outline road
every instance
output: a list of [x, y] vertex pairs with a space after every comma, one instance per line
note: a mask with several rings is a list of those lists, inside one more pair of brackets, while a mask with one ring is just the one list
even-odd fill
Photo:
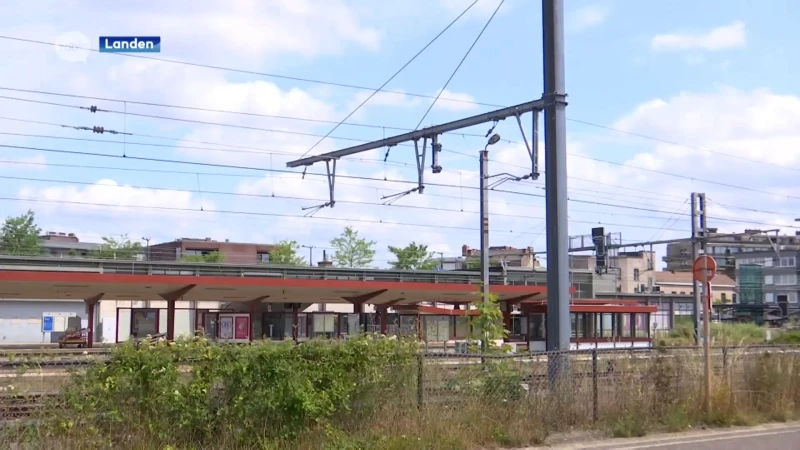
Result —
[[649, 436], [641, 438], [604, 440], [588, 443], [564, 445], [545, 447], [551, 450], [667, 450], [751, 450], [755, 449], [772, 450], [800, 450], [800, 423], [796, 422], [785, 424], [772, 424], [755, 427], [721, 430], [699, 431]]

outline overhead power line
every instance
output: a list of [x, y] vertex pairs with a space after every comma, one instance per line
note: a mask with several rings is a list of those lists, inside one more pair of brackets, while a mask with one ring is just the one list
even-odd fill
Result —
[[376, 89], [329, 131], [323, 136], [302, 155], [301, 158], [306, 156], [309, 153], [328, 137], [346, 121], [351, 117], [376, 95], [380, 92], [409, 65], [415, 60], [441, 36], [450, 28], [476, 4], [480, 0], [474, 0], [465, 10], [454, 19], [441, 31], [435, 36], [420, 50], [404, 64], [388, 79], [378, 88]]
[[[243, 193], [198, 189], [188, 189], [168, 187], [160, 187], [137, 185], [125, 185], [121, 186], [106, 186], [110, 188], [125, 188], [172, 192], [181, 192], [253, 198], [289, 200], [314, 202], [322, 199], [271, 194], [261, 194]], [[415, 205], [409, 205], [394, 203], [384, 203], [349, 200], [344, 200], [340, 203], [369, 206], [385, 206], [399, 208], [455, 213], [479, 214], [479, 211]], [[75, 185], [105, 187], [94, 182], [79, 181], [58, 179], [49, 179], [0, 175], [0, 179], [49, 183], [73, 184]], [[623, 205], [616, 205], [596, 203], [598, 205], [617, 208], [638, 210], [660, 214], [669, 214], [669, 212], [652, 209], [634, 208]], [[542, 217], [534, 217], [517, 214], [492, 213], [493, 216], [520, 219], [544, 220]], [[630, 217], [661, 220], [663, 217], [636, 215], [627, 215]], [[593, 221], [570, 220], [576, 223], [597, 223]], [[672, 231], [684, 231], [659, 227], [653, 229]], [[573, 210], [573, 212], [590, 213], [598, 213], [598, 211], [587, 211]], [[536, 205], [528, 204], [519, 205], [535, 208], [542, 208]]]
[[[102, 53], [105, 55], [113, 55], [180, 65], [237, 73], [260, 76], [262, 77], [279, 79], [332, 86], [358, 90], [381, 91], [379, 92], [391, 93], [415, 97], [432, 99], [436, 96], [416, 93], [407, 93], [400, 91], [379, 89], [372, 87], [368, 87], [351, 84], [334, 82], [263, 72], [217, 66], [209, 64], [197, 63], [126, 53]], [[0, 39], [43, 45], [52, 46], [57, 45], [56, 43], [37, 40], [0, 35]], [[444, 100], [452, 102], [473, 104], [490, 107], [498, 107], [498, 105], [487, 103], [483, 103], [470, 100], [451, 98], [442, 98], [439, 100]], [[89, 48], [74, 46], [74, 48], [99, 53], [99, 49]]]
[[473, 49], [480, 39], [506, 0], [501, 0], [495, 9], [464, 55], [443, 86], [439, 91], [419, 121], [414, 130], [418, 130], [440, 97], [445, 91], [468, 57]]
[[[102, 53], [106, 55], [111, 55], [155, 61], [172, 64], [176, 64], [222, 71], [260, 76], [270, 78], [280, 79], [360, 90], [376, 91], [429, 99], [435, 99], [437, 96], [410, 92], [379, 89], [358, 85], [284, 75], [218, 66], [208, 64], [196, 63], [125, 53]], [[567, 120], [573, 122], [653, 141], [665, 143], [699, 151], [706, 152], [751, 162], [787, 169], [787, 167], [778, 164], [752, 159], [737, 155], [692, 146], [611, 127], [583, 120], [568, 117]], [[494, 108], [503, 108], [509, 106], [464, 99], [448, 98], [443, 97], [438, 100], [477, 105]], [[41, 45], [53, 46], [57, 43], [17, 37], [0, 35], [0, 39]], [[98, 49], [79, 47], [74, 48], [100, 53]], [[800, 170], [800, 168], [794, 167], [789, 170]]]
[[[176, 164], [181, 164], [208, 167], [221, 167], [231, 169], [276, 173], [292, 174], [297, 175], [298, 173], [291, 170], [220, 164], [146, 157], [78, 151], [21, 146], [17, 146], [5, 144], [0, 144], [0, 148], [10, 148], [26, 150], [33, 150], [52, 153], [110, 158]], [[339, 175], [343, 178], [365, 181], [374, 181], [407, 184], [416, 184], [412, 181], [351, 175]], [[430, 186], [446, 188], [478, 190], [477, 186], [463, 186], [439, 183], [426, 183]], [[543, 198], [545, 195], [497, 189], [492, 189], [496, 192], [533, 197]], [[574, 199], [573, 202], [611, 206], [611, 204], [605, 204], [584, 200]], [[308, 176], [327, 177], [324, 173], [307, 173]], [[630, 209], [639, 209], [631, 206], [614, 205]]]
[[[221, 209], [202, 209], [160, 206], [138, 205], [124, 205], [94, 202], [87, 202], [63, 200], [54, 200], [25, 197], [11, 197], [1, 196], [0, 200], [9, 201], [15, 201], [61, 205], [77, 205], [110, 208], [132, 209], [201, 213], [209, 214], [213, 213], [246, 216], [284, 218], [337, 221], [349, 223], [361, 223], [379, 225], [389, 225], [438, 229], [468, 231], [473, 235], [476, 228], [459, 226], [425, 223], [399, 222], [379, 220], [374, 220], [351, 218], [344, 218], [285, 214], [250, 211], [241, 211]], [[520, 234], [512, 230], [506, 230], [494, 228], [493, 232], [499, 233]], [[620, 224], [603, 224], [609, 226], [631, 227], [630, 225]], [[684, 232], [687, 230], [674, 230]]]
[[[198, 147], [182, 145], [171, 145], [139, 142], [133, 141], [118, 141], [106, 139], [91, 139], [60, 136], [27, 134], [21, 133], [0, 132], [0, 135], [6, 135], [50, 139], [126, 145], [160, 147], [186, 149], [192, 149], [215, 152], [232, 153], [244, 153], [287, 156], [296, 154], [286, 152], [282, 152], [249, 146], [167, 137], [147, 134], [128, 133], [132, 136], [200, 144], [228, 147], [233, 147], [233, 149], [223, 148], [217, 149], [205, 147]], [[683, 198], [645, 190], [595, 181], [572, 176], [572, 179], [639, 193], [647, 193], [655, 195], [655, 199], [664, 202], [680, 203], [685, 202]], [[416, 165], [400, 161], [362, 158], [355, 157], [353, 161], [376, 164], [387, 164], [416, 170]], [[6, 120], [65, 128], [80, 128], [74, 126], [40, 121], [3, 117], [0, 120]], [[570, 190], [591, 192], [601, 194], [615, 194], [612, 192], [576, 187], [571, 187]], [[477, 178], [477, 173], [454, 170], [449, 171]], [[653, 199], [653, 196], [628, 195], [634, 197]], [[502, 163], [516, 167], [523, 167], [507, 163]], [[532, 184], [540, 189], [540, 184]], [[597, 196], [597, 195], [584, 194], [584, 195]]]
[[[265, 198], [280, 198], [288, 200], [319, 201], [320, 199], [260, 194], [251, 194], [201, 190], [188, 190], [176, 188], [169, 188], [145, 186], [127, 186], [131, 188], [170, 191], [178, 191], [195, 192], [216, 195], [224, 195]], [[577, 199], [567, 199], [572, 202], [598, 206], [661, 214], [670, 214], [670, 212], [656, 209]], [[391, 204], [356, 201], [343, 201], [343, 203], [357, 204], [371, 206], [392, 206], [404, 208], [459, 213], [459, 212], [476, 214], [478, 211], [470, 211], [413, 205]], [[11, 179], [21, 181], [29, 181], [87, 185], [96, 185], [96, 183], [75, 181], [8, 176], [0, 176], [0, 179]], [[800, 228], [796, 226], [765, 223], [750, 220], [718, 217], [709, 217], [709, 219], [725, 222], [774, 226], [788, 228]], [[529, 197], [543, 198], [545, 195], [498, 189], [492, 189], [496, 192]], [[544, 218], [523, 216], [517, 214], [493, 214], [497, 216], [539, 220]], [[445, 184], [431, 185], [446, 188], [457, 188], [478, 189], [477, 187], [467, 186], [460, 186]], [[386, 180], [364, 177], [357, 178], [373, 181], [400, 182], [410, 182], [405, 180]], [[630, 216], [646, 219], [664, 219], [664, 217], [642, 216]], [[671, 231], [682, 231], [659, 227], [650, 227], [651, 229]], [[691, 214], [675, 212], [670, 215], [687, 217]], [[593, 221], [570, 220], [576, 223], [597, 223]], [[280, 169], [262, 169], [268, 172], [284, 172]], [[584, 213], [603, 213], [600, 211], [572, 211]], [[607, 225], [627, 227], [632, 225], [612, 224]], [[649, 228], [641, 225], [633, 225], [632, 227]], [[537, 207], [534, 205], [524, 205], [522, 206]], [[323, 177], [325, 174], [316, 174]], [[116, 155], [111, 156], [121, 157]]]
[[[791, 196], [786, 194], [778, 194], [737, 185], [652, 169], [593, 157], [585, 155], [568, 152], [568, 155], [622, 167], [626, 167], [658, 174], [668, 176], [730, 188], [765, 194], [782, 196], [786, 198], [800, 199], [800, 197]], [[221, 123], [154, 115], [102, 109], [96, 109], [96, 111], [166, 120], [243, 129], [258, 131], [315, 137], [322, 136], [318, 134], [285, 130], [270, 129], [232, 124]], [[4, 96], [0, 96], [1, 99], [15, 100], [77, 109], [88, 110], [92, 107], [73, 105]], [[359, 142], [369, 142], [363, 139], [340, 136], [336, 136], [335, 139]], [[463, 153], [450, 149], [442, 149], [449, 152], [460, 154], [474, 159], [476, 156]], [[500, 161], [493, 161], [500, 164], [527, 169], [527, 167]], [[89, 129], [86, 127], [80, 127], [61, 125], [63, 127]], [[21, 120], [17, 119], [0, 117], [0, 119], [13, 120]], [[408, 144], [399, 144], [405, 146], [414, 147]], [[788, 168], [792, 170], [800, 170], [796, 168]], [[540, 172], [546, 175], [546, 171]]]

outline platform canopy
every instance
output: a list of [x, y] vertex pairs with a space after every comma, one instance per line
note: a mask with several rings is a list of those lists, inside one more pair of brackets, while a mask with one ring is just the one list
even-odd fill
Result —
[[[34, 270], [2, 270], [0, 274], [0, 300], [83, 299], [133, 301], [156, 300], [240, 302], [314, 303], [413, 304], [423, 302], [460, 303], [472, 302], [478, 299], [479, 286], [475, 284], [396, 281], [329, 280], [309, 279], [256, 277], [165, 275], [95, 273]], [[500, 300], [516, 303], [543, 299], [546, 295], [546, 285], [492, 285], [491, 290]]]

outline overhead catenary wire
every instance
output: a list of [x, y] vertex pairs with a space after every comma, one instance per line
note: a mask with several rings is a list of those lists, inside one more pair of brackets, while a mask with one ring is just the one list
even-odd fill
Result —
[[[116, 154], [110, 154], [74, 151], [59, 149], [47, 149], [34, 147], [7, 145], [9, 144], [0, 144], [0, 148], [28, 149], [46, 152], [87, 156], [93, 156], [111, 158], [120, 158], [130, 160], [137, 160], [155, 162], [204, 166], [222, 167], [234, 169], [247, 170], [263, 172], [286, 173], [298, 174], [296, 172], [283, 169], [274, 169], [246, 166], [226, 165], [210, 163], [131, 156], [124, 156]], [[382, 181], [407, 184], [414, 184], [414, 182], [409, 180], [396, 180], [350, 175], [339, 175], [343, 178], [347, 178], [370, 181]], [[584, 200], [572, 199], [568, 199], [568, 201], [614, 207], [619, 207], [636, 210], [643, 210], [643, 208], [628, 206], [607, 204], [603, 203]], [[543, 197], [545, 195], [498, 189], [492, 189], [497, 192], [533, 197]], [[427, 183], [431, 186], [450, 188], [465, 188], [475, 190], [480, 188], [472, 186], [458, 186], [450, 184], [432, 183]], [[793, 228], [800, 228], [794, 226], [770, 224], [762, 224], [764, 225], [777, 226]], [[314, 176], [328, 176], [325, 174], [307, 173], [307, 175]], [[740, 223], [754, 224], [759, 222], [741, 220]], [[664, 211], [654, 210], [650, 210], [662, 213]]]
[[[260, 76], [270, 78], [280, 79], [360, 90], [376, 91], [378, 89], [354, 84], [343, 83], [271, 73], [217, 66], [209, 64], [197, 63], [126, 53], [102, 53], [106, 55], [111, 55], [155, 61], [172, 64], [176, 64], [222, 71]], [[696, 147], [663, 139], [618, 129], [588, 121], [567, 117], [568, 121], [608, 130], [653, 141], [676, 145], [686, 148], [715, 154], [786, 169], [787, 167], [781, 165], [716, 151], [712, 151], [701, 147]], [[439, 100], [496, 108], [503, 108], [509, 106], [472, 100], [441, 97]], [[53, 46], [57, 43], [31, 39], [0, 35], [0, 39], [42, 45]], [[379, 92], [391, 93], [421, 98], [433, 99], [437, 96], [425, 94], [380, 89]], [[99, 53], [99, 49], [79, 47], [74, 48]], [[793, 170], [800, 170], [800, 168], [789, 168]]]
[[[142, 157], [136, 156], [88, 152], [21, 146], [17, 146], [5, 144], [0, 144], [0, 148], [24, 149], [55, 153], [132, 160], [201, 166], [224, 167], [234, 169], [264, 172], [298, 174], [297, 172], [284, 169], [273, 169], [249, 166], [227, 165], [201, 162]], [[416, 184], [409, 180], [398, 180], [350, 175], [337, 175], [344, 178], [368, 181], [382, 181], [406, 184]], [[643, 210], [643, 208], [628, 206], [607, 204], [593, 201], [573, 199], [573, 202], [615, 207], [637, 210]], [[533, 197], [543, 198], [545, 195], [498, 189], [492, 189], [496, 192]], [[480, 189], [474, 186], [458, 186], [450, 184], [436, 183], [427, 183], [431, 186], [456, 189], [463, 188], [474, 190]], [[307, 173], [306, 176], [313, 176], [328, 177], [324, 173]], [[649, 211], [664, 212], [650, 209]]]
[[[139, 186], [128, 185], [122, 187], [177, 192], [175, 191], [194, 192], [215, 195], [221, 195], [271, 199], [280, 199], [302, 201], [320, 201], [320, 199], [277, 195], [239, 193], [211, 190], [204, 190], [199, 187], [195, 190], [167, 187]], [[346, 200], [341, 203], [372, 206], [387, 206], [411, 209], [458, 213], [478, 214], [478, 211], [474, 211], [444, 208], [439, 206], [431, 207], [416, 205], [408, 205], [392, 203], [388, 204], [383, 203]], [[94, 182], [11, 176], [4, 176], [0, 175], [0, 179], [6, 179], [20, 181], [47, 182], [51, 183], [74, 184], [89, 186], [99, 186]], [[670, 214], [670, 212], [649, 208], [644, 208], [592, 201], [578, 200], [579, 203], [659, 214]], [[732, 223], [755, 224], [800, 229], [798, 226], [763, 223], [749, 220], [720, 217], [709, 217], [709, 219]], [[647, 228], [668, 231], [684, 231], [663, 227], [650, 227], [642, 225], [616, 224], [606, 224], [616, 226], [624, 227]], [[540, 220], [544, 218], [512, 214], [493, 213], [495, 216], [512, 218]], [[542, 196], [514, 191], [497, 190], [501, 192], [519, 195]], [[638, 218], [661, 220], [665, 217], [641, 216], [629, 216]], [[570, 222], [595, 224], [595, 221], [590, 221], [570, 219]], [[596, 213], [601, 211], [587, 211], [573, 210], [573, 212]], [[670, 215], [678, 215], [689, 216], [689, 214], [675, 212]], [[443, 185], [440, 187], [459, 188], [454, 185]], [[195, 172], [195, 176], [199, 179], [199, 173]], [[530, 207], [538, 207], [534, 205], [524, 205]]]
[[[208, 172], [202, 172], [144, 168], [87, 165], [31, 161], [0, 160], [0, 164], [62, 167], [76, 169], [149, 173], [159, 173], [175, 175], [194, 175], [198, 173], [205, 177], [222, 177], [245, 178], [264, 179], [259, 175], [253, 175], [234, 173]], [[501, 204], [510, 206], [544, 207], [529, 203], [518, 203], [496, 198], [489, 201], [493, 204]], [[381, 191], [390, 191], [391, 188], [369, 185], [360, 185], [351, 183], [337, 182], [338, 186], [350, 186], [368, 189], [375, 189]], [[463, 210], [463, 196], [448, 195], [426, 192], [426, 196], [431, 197], [452, 199], [461, 201]], [[604, 215], [621, 216], [626, 215], [613, 212], [601, 211]], [[326, 183], [326, 179], [308, 178], [307, 181]], [[580, 194], [602, 198], [614, 198], [600, 195]], [[631, 202], [637, 204], [652, 205], [652, 201], [647, 203], [643, 202]], [[597, 211], [582, 211], [573, 209], [574, 212], [599, 212]], [[390, 181], [385, 176], [379, 181]], [[291, 179], [278, 176], [270, 178]], [[459, 184], [458, 189], [464, 189]], [[788, 213], [775, 213], [792, 215]]]
[[[679, 174], [612, 161], [602, 159], [580, 154], [568, 152], [568, 155], [603, 163], [645, 171], [671, 177], [686, 179], [690, 181], [722, 186], [723, 187], [771, 195], [778, 195], [788, 198], [800, 200], [800, 197], [786, 194], [778, 194], [743, 186], [695, 177], [687, 175]], [[136, 113], [127, 113], [134, 115], [143, 117], [209, 125], [235, 128], [266, 132], [283, 133], [294, 135], [309, 136], [322, 136], [318, 134], [284, 130], [279, 130], [232, 124], [228, 124], [196, 120]], [[43, 102], [49, 105], [55, 105], [79, 109], [88, 109], [88, 107], [83, 107], [75, 105], [57, 104], [50, 102]], [[369, 142], [363, 139], [337, 136], [335, 139], [339, 139], [358, 142]], [[98, 109], [97, 111], [121, 114], [126, 114], [120, 111]], [[450, 149], [444, 149], [442, 150], [461, 154], [471, 157], [476, 156], [461, 153]], [[4, 96], [0, 96], [0, 98], [6, 99], [21, 100], [16, 98]], [[23, 101], [30, 101], [36, 103], [40, 103], [40, 101], [27, 99], [20, 99]], [[500, 162], [499, 163], [511, 166], [523, 167], [512, 164]]]
[[375, 90], [323, 136], [302, 155], [301, 158], [305, 157], [327, 138], [337, 129], [358, 111], [393, 80], [407, 67], [435, 42], [476, 4], [480, 0], [475, 0], [469, 5], [441, 31], [435, 36], [420, 50], [404, 64], [388, 79], [377, 89]]
[[[77, 205], [93, 207], [115, 208], [144, 210], [186, 212], [202, 214], [209, 214], [213, 213], [230, 215], [255, 216], [316, 220], [338, 221], [348, 223], [358, 223], [378, 225], [391, 225], [407, 227], [433, 228], [458, 231], [469, 231], [472, 235], [475, 231], [475, 227], [468, 227], [438, 224], [375, 220], [352, 218], [328, 217], [313, 215], [313, 216], [271, 213], [260, 211], [242, 211], [223, 209], [213, 209], [207, 208], [202, 211], [195, 208], [188, 208], [145, 205], [124, 205], [108, 203], [61, 200], [56, 200], [28, 197], [14, 197], [0, 196], [1, 201], [10, 201], [64, 205]], [[518, 233], [513, 230], [505, 230], [496, 228], [492, 231], [496, 233], [513, 234]], [[609, 226], [615, 226], [618, 224], [605, 224]], [[684, 232], [686, 230], [673, 230]], [[621, 223], [620, 226], [628, 226]]]
[[414, 130], [418, 130], [439, 99], [441, 94], [445, 92], [450, 83], [458, 72], [491, 23], [506, 0], [500, 0], [497, 6], [487, 21], [470, 46], [441, 89], [437, 93], [437, 94], [417, 124]]
[[[272, 194], [260, 194], [199, 189], [186, 189], [182, 188], [136, 185], [125, 185], [121, 186], [107, 185], [108, 188], [125, 188], [173, 192], [181, 192], [216, 195], [271, 199], [276, 199], [314, 202], [322, 199]], [[426, 206], [371, 202], [352, 200], [342, 200], [341, 203], [346, 204], [373, 206], [386, 206], [398, 208], [458, 213], [479, 214], [479, 211], [445, 208], [440, 206], [434, 207]], [[94, 182], [58, 179], [51, 179], [0, 175], [0, 179], [35, 182], [68, 184], [103, 187]], [[516, 214], [491, 213], [493, 216], [520, 219], [526, 219], [543, 220], [543, 218]], [[610, 213], [607, 215], [614, 215], [660, 220], [664, 217], [618, 214]], [[660, 214], [669, 214], [669, 212], [650, 209], [645, 211]], [[601, 205], [627, 209], [626, 205], [611, 205], [597, 203]], [[596, 223], [592, 221], [571, 220], [576, 223]], [[538, 205], [524, 204], [520, 206], [542, 208]], [[589, 211], [573, 210], [573, 212], [594, 213], [599, 211]], [[667, 231], [684, 231], [675, 229], [667, 229]], [[664, 229], [660, 227], [656, 229]]]
[[[294, 153], [285, 152], [263, 149], [256, 147], [195, 140], [169, 137], [137, 133], [128, 133], [128, 135], [149, 138], [185, 142], [236, 148], [241, 149], [253, 150], [255, 153], [295, 155]], [[569, 176], [570, 179], [587, 182], [596, 185], [601, 185], [624, 190], [634, 191], [640, 193], [648, 193], [656, 195], [660, 198], [671, 197], [681, 202], [685, 200], [684, 198], [650, 191], [581, 178], [582, 177]], [[4, 117], [0, 116], [0, 120], [6, 120], [13, 121], [65, 128], [77, 128], [73, 125], [61, 124], [49, 122], [26, 119]], [[397, 165], [397, 164], [417, 169], [415, 164], [389, 160], [375, 160], [355, 157], [349, 159], [352, 160], [366, 162], [388, 162]], [[523, 166], [505, 162], [492, 160], [493, 162], [511, 167], [527, 168]], [[235, 151], [224, 149], [206, 149], [207, 151], [230, 152]], [[55, 139], [76, 140], [80, 140], [80, 138], [59, 137], [52, 137]], [[158, 146], [158, 144], [152, 144], [144, 143], [134, 144], [127, 142], [130, 145], [139, 145]], [[99, 142], [119, 143], [120, 142], [105, 140], [93, 140]], [[454, 171], [460, 173], [469, 173], [470, 175], [477, 176], [477, 174], [470, 172]], [[452, 151], [468, 157], [472, 158], [475, 156]], [[191, 148], [191, 147], [181, 145], [175, 147], [186, 148]], [[573, 187], [570, 189], [582, 190], [586, 189]], [[23, 134], [17, 134], [20, 136], [27, 136]]]

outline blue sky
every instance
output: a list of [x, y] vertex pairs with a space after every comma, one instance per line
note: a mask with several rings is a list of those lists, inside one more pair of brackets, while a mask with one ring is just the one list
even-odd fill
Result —
[[[0, 90], [2, 96], [118, 111], [98, 112], [0, 98], [0, 144], [34, 148], [0, 148], [0, 208], [7, 216], [34, 209], [44, 230], [77, 233], [84, 241], [127, 232], [131, 238], [151, 237], [154, 242], [191, 237], [267, 242], [288, 239], [321, 249], [348, 224], [379, 244], [376, 265], [384, 266], [389, 258], [385, 246], [421, 242], [450, 257], [460, 254], [462, 244], [477, 246], [477, 153], [484, 143], [482, 137], [445, 135], [441, 175], [425, 174], [428, 182], [442, 184], [381, 207], [382, 197], [414, 186], [382, 180], [414, 181], [413, 148], [396, 147], [385, 164], [383, 149], [340, 161], [339, 173], [360, 178], [337, 178], [337, 205], [305, 219], [301, 208], [327, 199], [323, 177], [273, 172], [308, 150], [326, 132], [369, 95], [371, 91], [95, 53], [78, 62], [57, 53], [53, 46], [0, 39], [0, 87], [127, 100], [123, 103]], [[780, 227], [791, 233], [799, 210], [794, 189], [800, 149], [800, 101], [792, 74], [798, 61], [791, 32], [800, 4], [775, 0], [767, 8], [747, 1], [668, 2], [566, 1], [566, 59], [569, 145], [570, 235], [588, 234], [592, 226], [603, 225], [629, 242], [688, 236], [687, 198], [692, 191], [708, 193], [710, 224], [727, 231]], [[0, 36], [77, 44], [75, 36], [84, 36], [95, 49], [100, 35], [161, 35], [160, 58], [376, 88], [469, 4], [468, 0], [415, 0], [393, 5], [363, 0], [175, 1], [103, 2], [34, 0], [0, 6]], [[507, 0], [423, 124], [435, 124], [493, 109], [448, 98], [508, 106], [540, 97], [542, 90], [540, 1]], [[482, 0], [386, 88], [435, 96], [499, 2]], [[506, 183], [503, 188], [520, 194], [492, 192], [492, 245], [545, 248], [543, 179], [536, 182]], [[318, 146], [310, 154], [334, 150], [417, 126], [431, 99], [381, 92], [348, 121], [372, 127], [344, 125]], [[505, 140], [491, 149], [491, 171], [525, 174], [527, 157], [515, 121], [507, 120], [496, 127]], [[98, 127], [134, 133], [130, 136], [101, 135], [31, 121]], [[257, 114], [249, 116], [140, 105], [146, 102]], [[272, 132], [135, 116], [150, 115], [281, 131]], [[116, 155], [105, 157], [43, 151], [37, 149]], [[179, 164], [139, 160], [132, 157], [183, 161]], [[271, 169], [267, 171], [226, 168], [219, 165]], [[464, 132], [484, 135], [488, 125]], [[269, 118], [262, 115], [286, 116], [304, 120]]]

